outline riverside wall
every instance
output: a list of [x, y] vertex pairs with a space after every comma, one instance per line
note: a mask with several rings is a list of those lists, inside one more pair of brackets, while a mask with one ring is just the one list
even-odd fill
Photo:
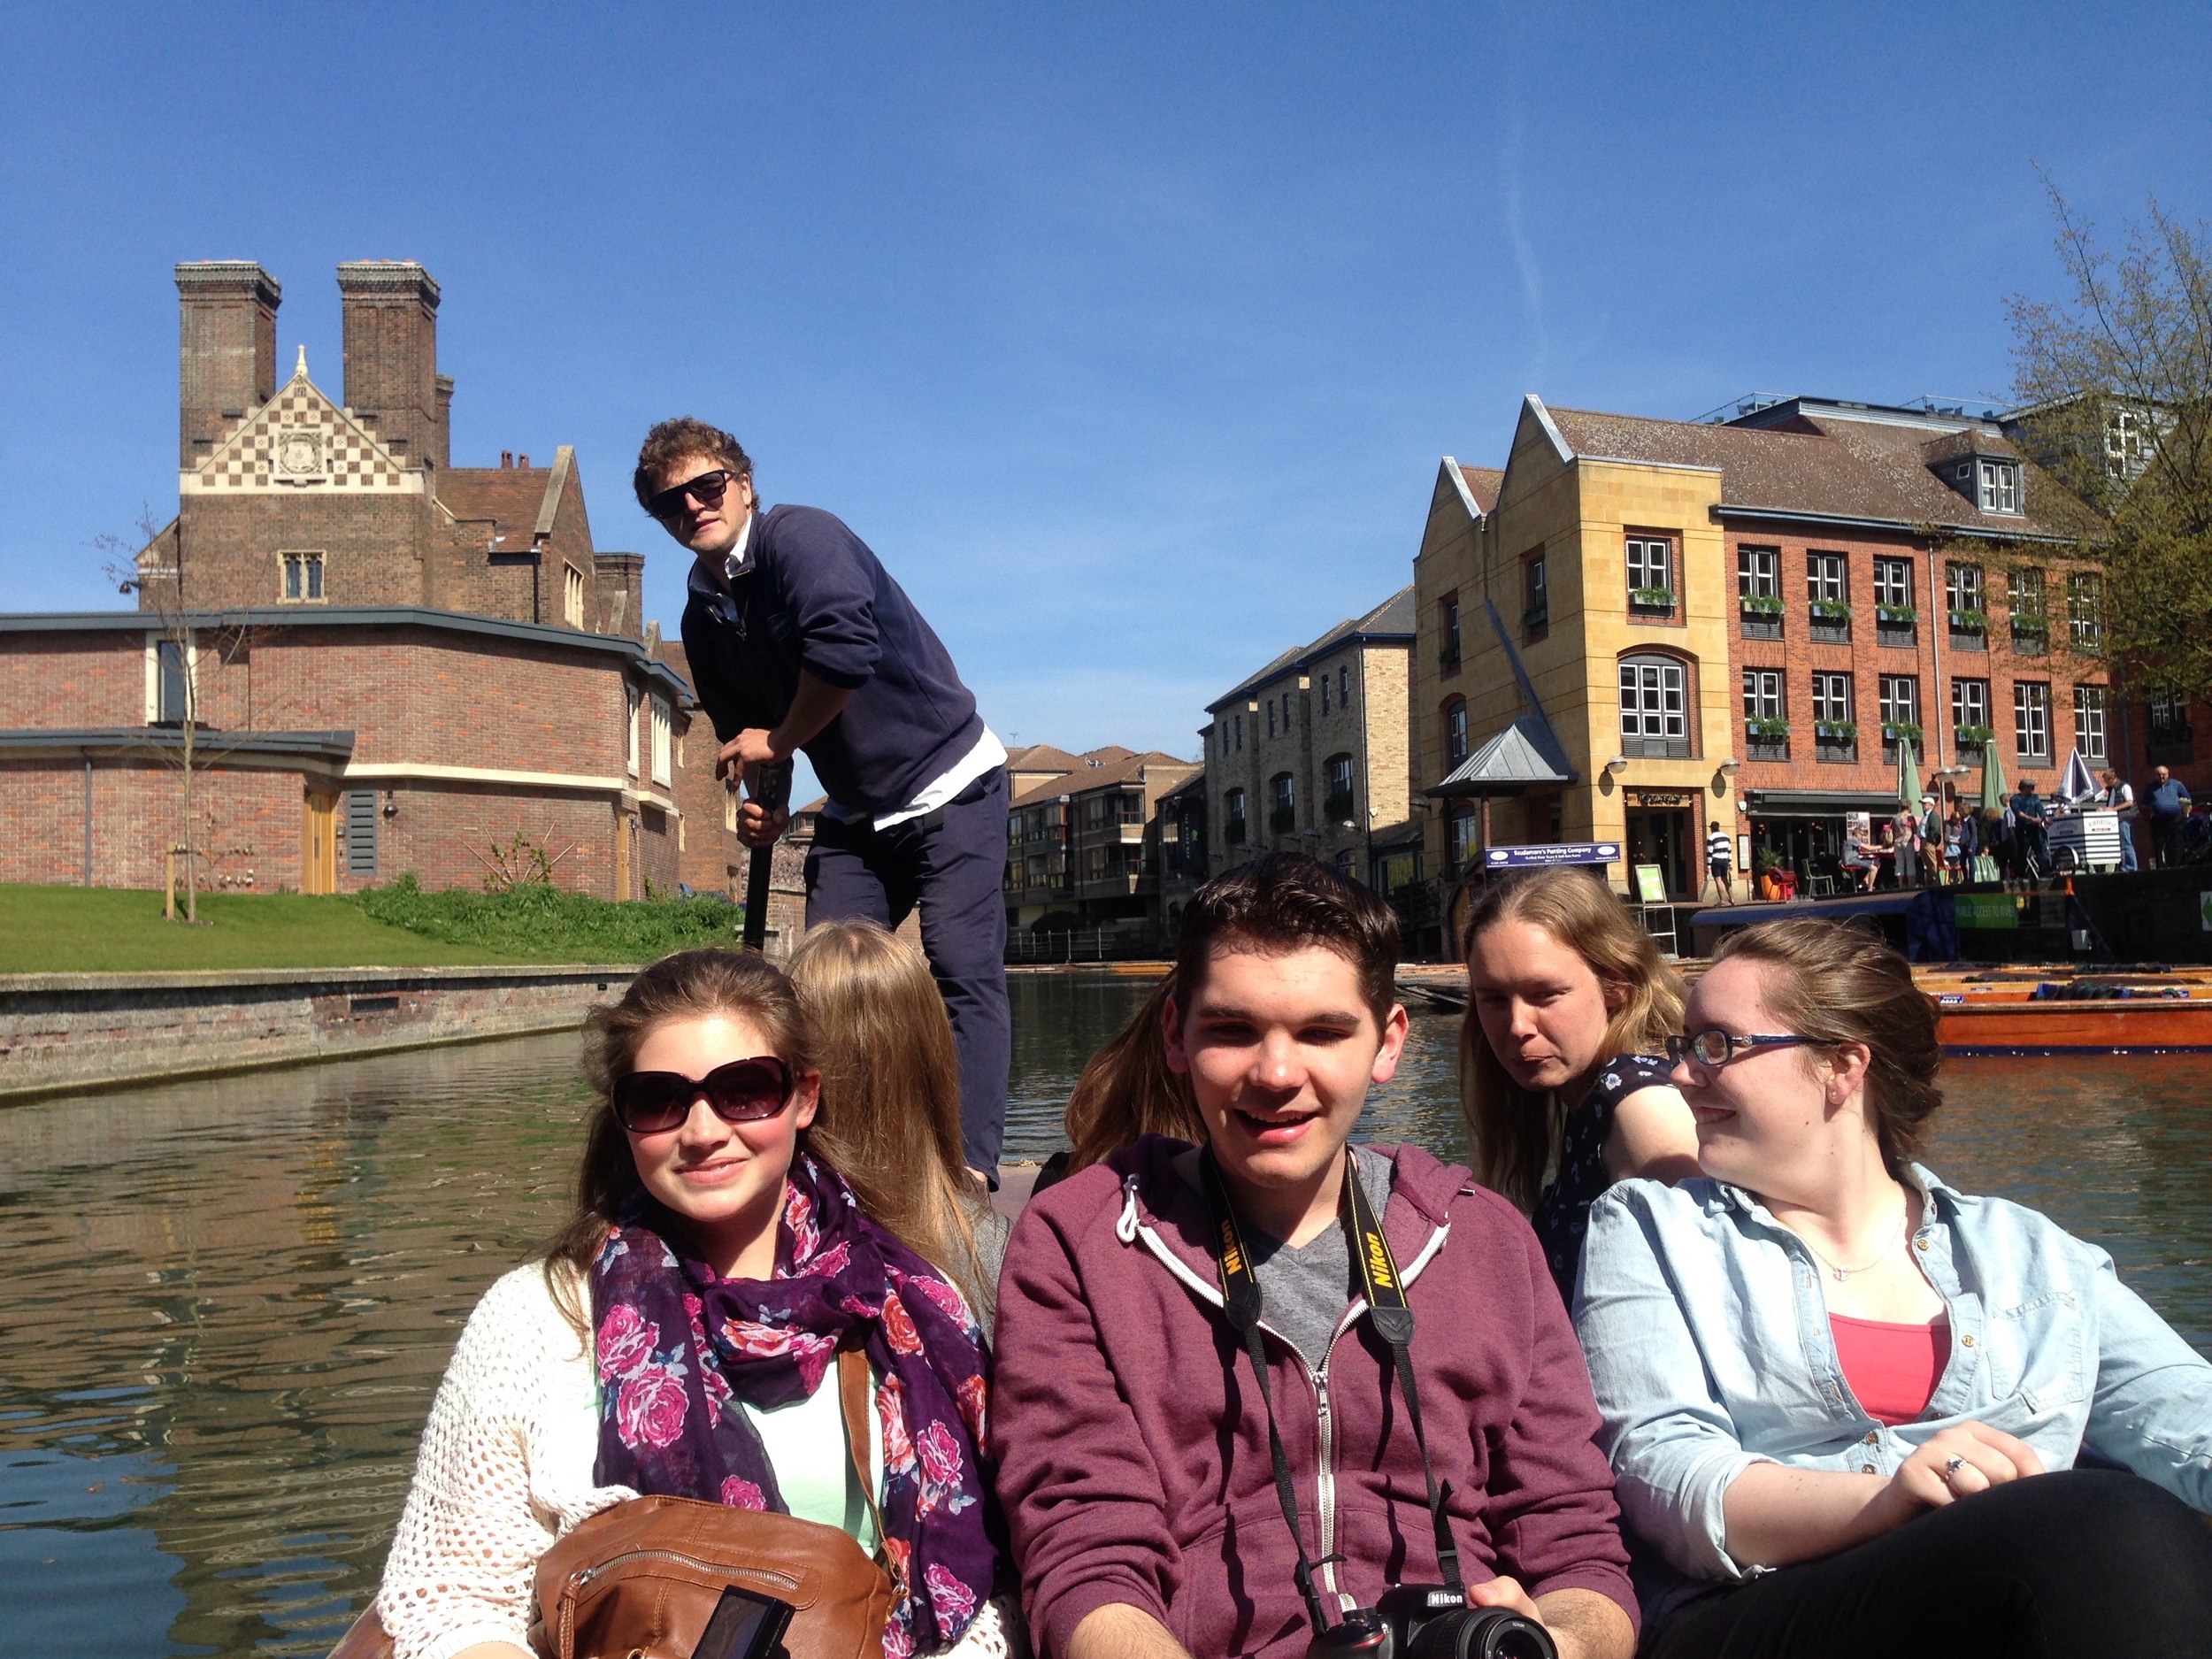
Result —
[[0, 975], [0, 1101], [103, 1086], [138, 1083], [576, 1027], [593, 1003], [621, 995], [634, 971], [631, 966], [567, 964], [550, 966], [313, 969], [166, 973], [70, 973]]

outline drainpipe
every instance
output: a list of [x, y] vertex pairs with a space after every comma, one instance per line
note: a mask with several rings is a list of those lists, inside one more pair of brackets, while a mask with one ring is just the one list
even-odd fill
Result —
[[83, 886], [88, 889], [92, 885], [93, 789], [93, 757], [88, 749], [84, 755], [83, 841]]

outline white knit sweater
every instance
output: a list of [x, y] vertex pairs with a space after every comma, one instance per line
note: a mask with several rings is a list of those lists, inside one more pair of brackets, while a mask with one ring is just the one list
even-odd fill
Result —
[[[626, 1487], [594, 1485], [599, 1420], [593, 1353], [556, 1305], [541, 1264], [534, 1263], [506, 1274], [485, 1293], [463, 1332], [431, 1409], [410, 1492], [387, 1562], [376, 1604], [400, 1659], [447, 1659], [474, 1644], [498, 1641], [526, 1649], [535, 1565], [548, 1547], [582, 1520], [637, 1494]], [[955, 1659], [998, 1659], [1027, 1652], [1012, 1597], [988, 1602], [951, 1654]]]

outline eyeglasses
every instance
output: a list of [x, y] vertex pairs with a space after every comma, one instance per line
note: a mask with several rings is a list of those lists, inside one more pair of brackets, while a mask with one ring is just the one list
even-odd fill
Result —
[[694, 1101], [704, 1096], [712, 1110], [726, 1123], [737, 1124], [764, 1120], [780, 1112], [792, 1096], [793, 1079], [787, 1064], [774, 1056], [757, 1056], [727, 1063], [698, 1079], [669, 1071], [633, 1071], [616, 1080], [611, 1095], [618, 1120], [633, 1134], [655, 1134], [678, 1128], [688, 1118]]
[[1663, 1047], [1671, 1064], [1694, 1063], [1709, 1071], [1724, 1067], [1740, 1054], [1761, 1048], [1809, 1044], [1817, 1040], [1797, 1034], [1734, 1034], [1717, 1026], [1689, 1034], [1667, 1037]]
[[687, 497], [695, 497], [707, 509], [721, 505], [730, 483], [741, 475], [726, 469], [716, 469], [698, 475], [649, 497], [646, 504], [649, 514], [664, 522], [674, 520], [687, 511]]

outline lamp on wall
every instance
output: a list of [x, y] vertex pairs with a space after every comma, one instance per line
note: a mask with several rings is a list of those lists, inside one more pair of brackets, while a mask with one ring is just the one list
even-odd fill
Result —
[[1617, 754], [1604, 764], [1608, 772], [1617, 776], [1624, 773], [1628, 765], [1628, 761], [1624, 755]]
[[399, 810], [396, 800], [396, 791], [387, 789], [382, 808], [382, 816], [388, 819], [396, 818]]
[[1732, 776], [1737, 772], [1740, 768], [1740, 761], [1733, 757], [1724, 759], [1719, 763], [1718, 769], [1722, 773]]

